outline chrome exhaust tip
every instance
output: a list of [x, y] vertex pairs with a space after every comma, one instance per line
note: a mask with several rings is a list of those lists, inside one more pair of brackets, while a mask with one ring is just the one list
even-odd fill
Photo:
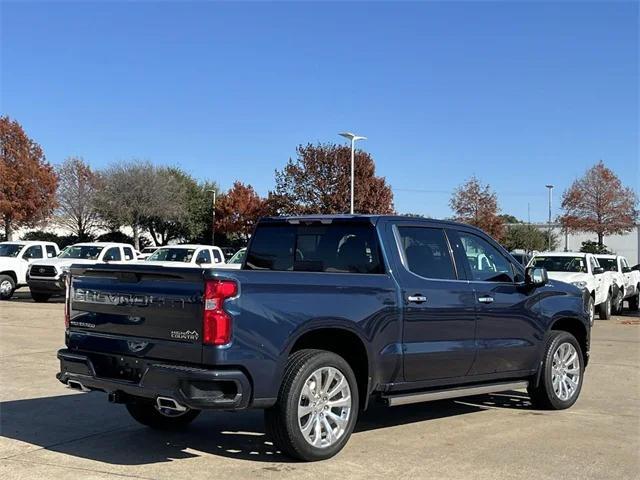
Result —
[[90, 389], [86, 388], [82, 383], [76, 380], [68, 380], [67, 382], [67, 386], [72, 389], [77, 390], [84, 392], [90, 392]]
[[156, 400], [156, 405], [158, 409], [163, 409], [178, 412], [185, 412], [189, 409], [187, 407], [179, 403], [173, 398], [167, 397], [158, 396]]

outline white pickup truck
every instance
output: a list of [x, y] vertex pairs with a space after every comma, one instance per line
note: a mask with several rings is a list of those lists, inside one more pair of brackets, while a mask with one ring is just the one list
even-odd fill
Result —
[[617, 288], [613, 282], [612, 276], [606, 273], [593, 254], [578, 252], [544, 252], [535, 254], [528, 264], [530, 266], [543, 267], [547, 270], [549, 278], [572, 284], [589, 292], [592, 300], [590, 319], [593, 324], [596, 307], [599, 312], [600, 319], [610, 319], [612, 312], [613, 300], [617, 293]]
[[29, 286], [32, 298], [37, 302], [46, 302], [54, 295], [61, 295], [65, 293], [64, 275], [72, 264], [121, 263], [136, 260], [135, 249], [129, 244], [105, 242], [93, 242], [91, 243], [79, 243], [67, 247], [55, 258], [33, 262], [28, 272], [27, 282]]
[[29, 266], [35, 261], [47, 258], [52, 258], [57, 256], [59, 252], [58, 245], [52, 242], [36, 241], [9, 241], [7, 242], [0, 242], [0, 300], [7, 300], [11, 298], [16, 288], [27, 284], [26, 277]]
[[160, 247], [142, 262], [147, 263], [152, 263], [165, 266], [204, 267], [223, 266], [225, 263], [224, 255], [221, 249], [217, 246], [182, 244], [184, 245], [172, 245]]
[[616, 313], [620, 313], [623, 308], [624, 301], [627, 301], [631, 311], [638, 311], [640, 300], [640, 272], [630, 268], [625, 257], [617, 255], [596, 255], [598, 262], [611, 276], [617, 287], [617, 294], [613, 303], [613, 308]]

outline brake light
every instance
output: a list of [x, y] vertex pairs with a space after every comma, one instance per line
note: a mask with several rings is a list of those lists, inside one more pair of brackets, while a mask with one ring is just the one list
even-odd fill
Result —
[[211, 345], [226, 345], [231, 339], [232, 326], [231, 324], [232, 318], [223, 308], [224, 300], [236, 296], [238, 291], [236, 282], [228, 280], [207, 280], [205, 286], [203, 324], [203, 343]]
[[65, 329], [68, 330], [70, 326], [70, 304], [71, 300], [70, 295], [70, 274], [64, 274], [65, 290], [65, 294], [64, 313]]

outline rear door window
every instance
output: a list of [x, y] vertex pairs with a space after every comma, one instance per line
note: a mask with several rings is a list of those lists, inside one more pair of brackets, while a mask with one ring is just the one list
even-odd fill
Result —
[[408, 270], [422, 277], [437, 279], [457, 279], [456, 272], [446, 237], [442, 229], [422, 227], [398, 227], [403, 252]]
[[211, 262], [211, 257], [208, 249], [202, 249], [198, 254], [195, 260], [196, 264], [210, 264]]
[[38, 245], [35, 245], [28, 248], [23, 255], [24, 260], [25, 259], [39, 259], [43, 258], [43, 253], [42, 246]]
[[373, 225], [364, 223], [335, 222], [330, 224], [313, 223], [304, 225], [286, 224], [265, 224], [258, 227], [253, 237], [247, 256], [245, 268], [257, 270], [304, 271], [343, 273], [384, 273], [377, 238]]
[[121, 256], [119, 247], [113, 247], [106, 251], [103, 261], [119, 261], [121, 260]]

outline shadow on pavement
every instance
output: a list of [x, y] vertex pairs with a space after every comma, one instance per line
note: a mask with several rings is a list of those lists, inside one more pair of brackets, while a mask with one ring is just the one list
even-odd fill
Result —
[[[262, 411], [256, 410], [241, 412], [204, 412], [186, 430], [177, 432], [160, 432], [143, 427], [130, 418], [123, 405], [107, 405], [105, 394], [75, 394], [4, 402], [0, 403], [0, 436], [39, 446], [51, 451], [111, 464], [124, 465], [144, 465], [206, 455], [213, 455], [253, 461], [288, 463], [293, 461], [277, 451], [265, 434]], [[509, 392], [505, 394], [470, 397], [456, 401], [442, 401], [390, 408], [375, 404], [361, 416], [356, 429], [356, 433], [482, 411], [493, 407], [516, 408], [528, 408], [528, 397], [518, 392]], [[0, 452], [0, 456], [10, 456], [12, 451]]]
[[[7, 302], [36, 303], [31, 297], [30, 293], [28, 289], [21, 289], [14, 292], [13, 297], [12, 295], [11, 299]], [[60, 304], [64, 304], [64, 296], [53, 296], [45, 303]]]

